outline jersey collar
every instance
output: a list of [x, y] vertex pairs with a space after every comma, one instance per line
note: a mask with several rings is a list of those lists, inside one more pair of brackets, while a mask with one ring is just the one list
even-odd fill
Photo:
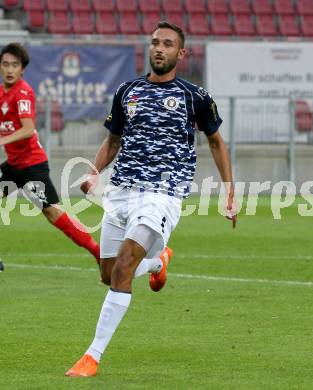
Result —
[[14, 91], [20, 87], [23, 82], [23, 80], [21, 79], [19, 80], [7, 91], [6, 92], [3, 85], [3, 91], [5, 96], [8, 96], [15, 92]]
[[150, 84], [153, 85], [161, 86], [165, 86], [175, 81], [176, 79], [176, 77], [171, 80], [163, 82], [152, 82], [147, 78], [151, 75], [150, 74], [149, 72], [145, 77], [145, 81]]

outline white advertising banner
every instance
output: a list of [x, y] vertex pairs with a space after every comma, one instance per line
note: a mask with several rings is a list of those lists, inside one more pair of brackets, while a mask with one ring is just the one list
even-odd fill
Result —
[[211, 42], [207, 44], [207, 88], [215, 95], [221, 96], [260, 97], [278, 97], [313, 98], [313, 42]]
[[[230, 112], [229, 97], [235, 97], [234, 118], [235, 137], [238, 142], [287, 142], [289, 138], [290, 122], [290, 109], [289, 102], [290, 98], [298, 100], [308, 100], [310, 105], [313, 100], [313, 42], [209, 42], [206, 47], [206, 77], [207, 83], [206, 87], [216, 100], [220, 113], [224, 120], [223, 130], [226, 139], [228, 139], [230, 127]], [[306, 134], [300, 134], [296, 135], [296, 140], [306, 142]]]

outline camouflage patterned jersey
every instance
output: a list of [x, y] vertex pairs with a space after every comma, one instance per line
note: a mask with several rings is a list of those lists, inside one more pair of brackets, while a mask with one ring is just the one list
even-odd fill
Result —
[[156, 191], [164, 191], [170, 195], [188, 197], [196, 165], [196, 158], [194, 145], [195, 123], [197, 123], [199, 130], [210, 136], [217, 131], [222, 121], [218, 114], [216, 105], [212, 98], [204, 89], [182, 79], [176, 78], [170, 81], [162, 83], [151, 83], [145, 75], [134, 80], [122, 84], [118, 89], [114, 97], [111, 114], [106, 118], [105, 125], [113, 135], [122, 135], [121, 149], [117, 159], [111, 179], [112, 185], [136, 186]]

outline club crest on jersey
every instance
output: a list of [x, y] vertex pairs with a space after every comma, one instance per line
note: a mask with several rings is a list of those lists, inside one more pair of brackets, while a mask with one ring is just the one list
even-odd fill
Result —
[[31, 112], [31, 102], [28, 100], [19, 100], [17, 104], [18, 104], [18, 111], [19, 115], [24, 114], [30, 114]]
[[172, 111], [176, 111], [179, 106], [179, 100], [178, 102], [177, 98], [171, 96], [166, 98], [165, 97], [164, 102], [163, 100], [165, 108]]
[[130, 118], [133, 118], [136, 112], [137, 104], [138, 97], [136, 96], [132, 96], [127, 104], [127, 111]]
[[1, 110], [4, 116], [8, 111], [9, 109], [9, 107], [7, 102], [4, 102], [1, 107]]

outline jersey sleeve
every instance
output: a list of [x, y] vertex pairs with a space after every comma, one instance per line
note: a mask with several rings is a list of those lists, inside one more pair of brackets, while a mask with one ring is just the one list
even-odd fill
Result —
[[202, 88], [199, 94], [198, 92], [198, 97], [195, 102], [195, 120], [198, 126], [199, 130], [204, 132], [208, 136], [214, 134], [219, 128], [222, 122], [222, 120], [218, 113], [217, 107], [215, 102], [211, 96]]
[[16, 93], [15, 100], [17, 105], [17, 109], [18, 117], [21, 118], [31, 118], [33, 119], [35, 115], [35, 97], [33, 91], [29, 90], [24, 90], [22, 89]]
[[118, 135], [122, 135], [123, 133], [124, 126], [125, 122], [125, 116], [124, 111], [122, 105], [122, 98], [124, 90], [125, 89], [123, 83], [116, 92], [114, 96], [111, 110], [110, 114], [106, 117], [104, 124], [105, 127], [113, 134]]

